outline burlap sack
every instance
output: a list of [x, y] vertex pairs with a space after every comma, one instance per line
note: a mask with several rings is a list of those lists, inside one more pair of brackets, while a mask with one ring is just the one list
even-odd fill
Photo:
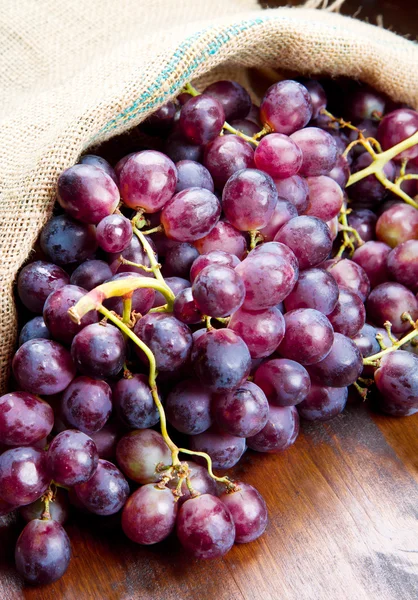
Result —
[[[178, 91], [186, 82], [203, 76], [222, 66], [235, 69], [258, 66], [280, 67], [305, 74], [343, 75], [358, 78], [389, 94], [394, 99], [418, 107], [418, 46], [390, 32], [337, 14], [304, 8], [261, 9], [254, 0], [73, 0], [4, 0], [0, 5], [0, 183], [1, 187], [0, 286], [0, 391], [4, 390], [16, 339], [16, 317], [13, 299], [13, 285], [19, 268], [29, 255], [41, 228], [49, 216], [54, 202], [56, 181], [61, 171], [74, 163], [85, 149], [134, 126]], [[310, 0], [311, 7], [322, 3]]]

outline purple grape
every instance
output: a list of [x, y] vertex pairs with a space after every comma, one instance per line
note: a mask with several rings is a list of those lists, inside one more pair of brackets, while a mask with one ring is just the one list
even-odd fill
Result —
[[98, 168], [105, 172], [109, 176], [110, 176], [117, 186], [118, 184], [118, 178], [114, 170], [107, 160], [99, 156], [95, 155], [88, 154], [82, 156], [79, 161], [79, 164], [85, 164], [93, 166]]
[[66, 573], [71, 556], [71, 550], [70, 541], [64, 529], [57, 521], [49, 520], [34, 519], [27, 524], [18, 538], [15, 551], [15, 557], [16, 569], [26, 582], [35, 585], [44, 585], [56, 581]]
[[229, 122], [234, 119], [241, 119], [246, 117], [250, 111], [252, 105], [250, 96], [246, 90], [238, 82], [226, 80], [222, 80], [213, 83], [204, 90], [203, 95], [210, 96], [220, 102], [224, 110], [225, 120]]
[[307, 216], [298, 216], [288, 221], [279, 231], [275, 237], [275, 241], [281, 242], [289, 247], [294, 253], [298, 260], [300, 269], [304, 269], [318, 265], [328, 257], [332, 247], [332, 241], [330, 231], [328, 227], [322, 220], [315, 217]]
[[249, 311], [243, 308], [240, 309], [233, 314], [227, 328], [231, 329], [243, 339], [247, 346], [250, 352], [251, 358], [260, 358], [268, 356], [273, 353], [282, 340], [284, 335], [285, 326], [283, 317], [280, 311], [275, 307], [257, 311]]
[[239, 481], [235, 482], [239, 490], [231, 492], [227, 491], [221, 494], [219, 498], [229, 510], [232, 516], [235, 526], [235, 543], [247, 543], [256, 539], [262, 535], [266, 528], [268, 520], [267, 506], [264, 500], [257, 490], [251, 485]]
[[202, 384], [206, 386], [213, 392], [223, 392], [231, 390], [238, 386], [248, 376], [251, 366], [251, 359], [249, 351], [243, 340], [231, 330], [221, 329], [207, 331], [194, 342], [192, 354], [192, 363], [196, 374]]
[[205, 148], [203, 163], [209, 171], [213, 179], [216, 188], [221, 190], [229, 178], [236, 172], [245, 169], [254, 167], [254, 151], [251, 145], [241, 138], [235, 135], [228, 136], [220, 136], [216, 138], [209, 144]]
[[98, 322], [98, 312], [93, 310], [88, 312], [81, 320], [80, 324], [74, 323], [71, 319], [68, 313], [69, 309], [76, 305], [79, 300], [87, 293], [83, 288], [72, 285], [67, 285], [50, 294], [47, 299], [44, 306], [43, 313], [44, 320], [49, 331], [52, 337], [57, 340], [66, 344], [71, 344], [73, 337], [86, 326]]
[[260, 106], [260, 117], [263, 125], [268, 125], [273, 131], [288, 135], [305, 126], [312, 119], [312, 103], [310, 95], [308, 91], [304, 86], [297, 82], [292, 80], [284, 80], [270, 86], [264, 96]]
[[353, 227], [358, 233], [363, 241], [366, 242], [371, 241], [375, 239], [375, 228], [377, 220], [377, 217], [375, 213], [368, 209], [356, 209], [351, 212], [347, 217], [349, 226]]
[[400, 349], [383, 356], [380, 362], [380, 366], [375, 372], [375, 379], [376, 385], [382, 397], [379, 401], [380, 408], [384, 412], [393, 416], [408, 416], [418, 412], [418, 356]]
[[272, 215], [267, 225], [259, 230], [265, 242], [269, 241], [273, 241], [275, 236], [283, 225], [291, 219], [299, 215], [298, 214], [296, 207], [289, 201], [279, 198], [275, 207]]
[[[179, 277], [168, 277], [164, 279], [168, 286], [174, 294], [176, 296], [182, 291], [191, 287], [191, 283], [187, 280]], [[166, 300], [160, 292], [156, 292], [153, 307], [162, 306], [166, 304]]]
[[213, 251], [224, 251], [238, 257], [238, 259], [242, 259], [247, 249], [247, 242], [244, 235], [227, 222], [220, 220], [211, 231], [208, 235], [194, 242], [195, 246], [201, 254], [207, 254]]
[[382, 283], [389, 280], [390, 276], [387, 264], [388, 255], [390, 254], [391, 248], [382, 242], [374, 241], [369, 241], [356, 249], [351, 259], [364, 270], [370, 282], [370, 287], [373, 288]]
[[313, 383], [310, 391], [307, 397], [297, 407], [300, 417], [306, 420], [313, 421], [326, 421], [332, 419], [343, 411], [347, 402], [348, 392], [347, 387], [328, 387]]
[[267, 173], [273, 178], [284, 179], [296, 175], [302, 164], [302, 153], [300, 149], [288, 136], [281, 133], [273, 133], [261, 139], [255, 151], [254, 160], [257, 168]]
[[161, 213], [161, 223], [168, 238], [184, 242], [194, 241], [207, 235], [218, 222], [221, 211], [221, 206], [219, 201], [215, 195], [207, 189], [199, 188], [191, 188], [182, 191], [174, 195], [172, 199], [165, 205]]
[[214, 250], [199, 256], [193, 261], [190, 271], [190, 281], [193, 283], [197, 275], [206, 267], [210, 265], [215, 265], [226, 266], [234, 269], [240, 262], [236, 255], [220, 250]]
[[105, 325], [98, 323], [89, 325], [81, 330], [74, 338], [71, 347], [71, 355], [76, 366], [79, 372], [86, 375], [102, 378], [116, 376], [122, 368], [125, 360], [126, 350], [125, 341], [122, 335], [118, 329], [112, 325], [108, 324]]
[[42, 230], [40, 238], [40, 244], [42, 249], [49, 258], [56, 264], [64, 265], [81, 262], [92, 257], [97, 248], [96, 231], [94, 226], [79, 222], [67, 215], [63, 214], [51, 218], [47, 223]]
[[140, 125], [140, 129], [150, 135], [154, 135], [161, 136], [167, 133], [173, 127], [176, 113], [176, 106], [173, 101], [169, 101], [149, 115]]
[[[345, 156], [339, 155], [336, 162], [334, 168], [329, 171], [328, 176], [330, 178], [333, 180], [343, 189], [345, 188], [348, 181], [351, 173], [349, 160]], [[339, 138], [333, 138], [337, 140], [341, 138]]]
[[123, 201], [129, 208], [137, 209], [143, 209], [148, 213], [154, 213], [162, 209], [173, 196], [177, 181], [177, 172], [174, 163], [166, 155], [154, 150], [146, 150], [134, 154], [127, 159], [120, 173], [120, 188]]
[[233, 226], [242, 231], [249, 231], [258, 229], [266, 226], [272, 216], [278, 199], [277, 192], [273, 181], [270, 176], [263, 172], [255, 169], [244, 169], [233, 174], [226, 183], [222, 195], [222, 206], [226, 216], [229, 221]]
[[101, 260], [87, 260], [77, 267], [72, 273], [70, 281], [71, 285], [78, 286], [88, 291], [89, 291], [100, 285], [112, 277], [112, 272], [108, 264]]
[[334, 180], [324, 175], [316, 177], [308, 177], [307, 181], [309, 188], [309, 203], [306, 212], [307, 215], [317, 217], [327, 222], [340, 213], [344, 198], [342, 189]]
[[74, 377], [76, 370], [70, 354], [63, 346], [51, 340], [41, 339], [32, 339], [23, 344], [17, 351], [13, 359], [12, 365], [13, 373], [18, 385], [21, 389], [36, 395], [51, 395], [63, 391], [69, 384]]
[[304, 365], [312, 365], [324, 359], [330, 351], [333, 343], [334, 337], [333, 329], [327, 317], [317, 310], [311, 309], [299, 309], [288, 312], [284, 315], [285, 323], [285, 335], [278, 349], [279, 353], [284, 357], [298, 362]]
[[212, 424], [211, 407], [212, 393], [199, 383], [192, 380], [186, 380], [177, 384], [167, 397], [165, 408], [168, 422], [180, 432], [190, 435], [194, 435], [205, 432]]
[[418, 300], [411, 291], [401, 284], [393, 282], [386, 282], [375, 287], [369, 295], [366, 306], [368, 314], [375, 324], [382, 327], [386, 321], [391, 322], [394, 333], [407, 333], [410, 329], [410, 323], [406, 320], [402, 320], [402, 314], [405, 312], [409, 313], [414, 321], [418, 318]]
[[310, 378], [306, 369], [300, 364], [294, 361], [286, 359], [271, 359], [261, 364], [254, 373], [254, 381], [264, 392], [270, 404], [277, 406], [293, 406], [298, 404], [308, 395], [311, 385]]
[[244, 301], [245, 295], [245, 288], [244, 283], [239, 274], [233, 269], [229, 267], [216, 264], [213, 264], [206, 267], [197, 274], [192, 286], [192, 295], [197, 307], [203, 314], [215, 317], [225, 317], [230, 315], [240, 308]]
[[128, 483], [118, 468], [110, 462], [99, 458], [97, 469], [94, 474], [88, 481], [76, 484], [74, 488], [78, 498], [89, 511], [96, 514], [104, 516], [115, 514], [123, 507], [129, 495], [129, 487]]
[[292, 406], [279, 407], [275, 406], [270, 406], [269, 417], [267, 423], [263, 429], [253, 437], [247, 438], [247, 443], [249, 448], [258, 452], [277, 453], [286, 449], [294, 443], [299, 433], [299, 419], [296, 407]]
[[46, 402], [28, 392], [18, 391], [16, 392], [11, 392], [0, 397], [0, 437], [2, 444], [13, 446], [25, 446], [32, 445], [48, 436], [52, 429], [54, 424], [54, 416], [52, 408]]
[[[242, 133], [251, 138], [255, 136], [260, 130], [261, 126], [253, 121], [246, 119], [237, 119], [235, 120], [229, 121], [229, 124], [235, 129]], [[228, 131], [224, 131], [224, 135], [237, 135]], [[254, 142], [248, 142], [252, 144]]]
[[97, 226], [96, 235], [98, 244], [104, 251], [112, 253], [123, 252], [129, 245], [133, 236], [131, 221], [122, 215], [116, 214], [108, 216], [101, 220]]
[[199, 252], [194, 246], [186, 242], [184, 243], [178, 243], [166, 256], [163, 271], [164, 276], [178, 276], [187, 279], [190, 273], [190, 269], [193, 263], [199, 256]]
[[174, 163], [184, 160], [201, 161], [203, 157], [203, 147], [199, 145], [196, 145], [185, 139], [179, 131], [175, 131], [170, 134], [166, 140], [164, 147], [164, 151]]
[[213, 466], [216, 469], [226, 470], [231, 468], [237, 464], [244, 453], [246, 449], [246, 443], [244, 438], [213, 430], [209, 430], [202, 433], [189, 437], [189, 441], [190, 449], [194, 451], [205, 452], [211, 457]]
[[[155, 357], [157, 368], [160, 371], [174, 371], [185, 365], [189, 358], [192, 344], [192, 338], [190, 330], [187, 326], [176, 319], [172, 314], [157, 313], [153, 313], [144, 316], [137, 322], [134, 328], [134, 332], [151, 350]], [[148, 364], [148, 360], [141, 350], [135, 345], [135, 350], [140, 359], [146, 364]]]
[[379, 94], [376, 90], [363, 87], [361, 87], [349, 95], [346, 101], [347, 110], [348, 117], [355, 122], [365, 119], [373, 119], [377, 120], [383, 116], [385, 112], [386, 98], [381, 94]]
[[321, 110], [326, 108], [327, 103], [327, 99], [326, 94], [324, 89], [318, 81], [312, 79], [308, 79], [302, 78], [300, 82], [308, 91], [311, 99], [312, 105], [312, 119], [316, 119], [320, 113]]
[[179, 124], [179, 128], [184, 137], [194, 144], [201, 145], [207, 144], [220, 134], [225, 120], [225, 113], [222, 104], [215, 98], [204, 95], [200, 95], [190, 99], [181, 109]]
[[377, 329], [370, 325], [366, 323], [352, 340], [360, 351], [363, 357], [367, 357], [377, 353], [381, 350], [380, 346], [376, 338], [376, 334], [378, 333]]
[[[416, 133], [418, 130], [418, 112], [407, 108], [402, 108], [386, 114], [379, 124], [377, 135], [377, 139], [381, 144], [383, 150], [387, 150]], [[397, 155], [393, 160], [400, 161], [405, 158], [411, 159], [418, 156], [418, 144], [415, 145]]]
[[23, 345], [26, 341], [37, 338], [50, 339], [51, 336], [42, 316], [36, 316], [25, 324], [22, 329], [19, 336], [19, 346]]
[[409, 240], [404, 242], [391, 251], [387, 257], [387, 267], [390, 274], [397, 282], [409, 288], [414, 292], [418, 292], [418, 240]]
[[308, 202], [309, 188], [306, 180], [298, 175], [294, 175], [285, 179], [276, 179], [274, 182], [280, 199], [284, 199], [292, 203], [296, 208], [299, 215], [303, 214], [306, 210], [308, 206]]
[[350, 338], [355, 337], [365, 324], [366, 313], [364, 305], [359, 296], [350, 290], [341, 289], [339, 293], [338, 300], [334, 309], [328, 316], [328, 318], [332, 325], [335, 332], [342, 334]]
[[[138, 288], [133, 293], [131, 298], [132, 300], [132, 311], [133, 311], [142, 315], [146, 314], [154, 305], [156, 293], [152, 288]], [[104, 306], [122, 316], [123, 312], [123, 297], [113, 297], [104, 301]], [[135, 276], [137, 274], [121, 272], [110, 278], [110, 281], [115, 281], [117, 280]], [[163, 304], [166, 304], [165, 298]]]
[[158, 482], [162, 478], [162, 473], [156, 470], [159, 465], [170, 465], [172, 461], [171, 453], [161, 434], [153, 430], [147, 429], [131, 431], [119, 440], [116, 451], [117, 461], [122, 471], [131, 479], [142, 484]]
[[[387, 192], [386, 188], [379, 182], [375, 175], [371, 174], [351, 186], [349, 190], [350, 196], [355, 202], [359, 206], [367, 208], [373, 208], [383, 199]], [[368, 167], [373, 162], [373, 158], [368, 152], [364, 152], [357, 157], [353, 163], [351, 170], [354, 174]], [[393, 162], [389, 161], [384, 165], [383, 170], [384, 175], [392, 182], [395, 176], [395, 166]]]
[[147, 377], [141, 374], [124, 379], [120, 379], [113, 387], [112, 393], [113, 399], [113, 404], [119, 418], [123, 424], [130, 428], [139, 429], [144, 429], [152, 427], [158, 423], [159, 419], [159, 414], [151, 393]]
[[177, 184], [175, 190], [176, 193], [189, 188], [195, 187], [207, 189], [212, 192], [214, 191], [214, 185], [212, 177], [208, 169], [198, 162], [190, 160], [182, 160], [176, 163], [177, 175]]
[[331, 233], [331, 237], [334, 242], [337, 237], [339, 232], [339, 225], [338, 216], [335, 216], [334, 218], [329, 221], [325, 222], [329, 228]]
[[[210, 494], [215, 496], [217, 493], [217, 487], [214, 479], [211, 478], [208, 473], [207, 468], [188, 460], [187, 462], [189, 469], [189, 480], [194, 491], [200, 494]], [[181, 488], [182, 496], [178, 497], [177, 503], [179, 507], [187, 500], [192, 497], [185, 480], [184, 479]], [[173, 489], [177, 488], [178, 483], [177, 479], [172, 479], [168, 484], [169, 489]]]
[[284, 300], [286, 311], [289, 311], [301, 308], [311, 308], [328, 315], [333, 311], [337, 304], [339, 291], [337, 283], [331, 274], [323, 269], [313, 268], [301, 272], [298, 281], [288, 296]]
[[136, 152], [132, 152], [126, 155], [125, 155], [119, 160], [115, 166], [114, 170], [116, 175], [118, 179], [119, 180], [121, 172], [128, 159], [135, 154], [136, 154]]
[[17, 283], [17, 290], [20, 299], [26, 307], [32, 312], [41, 314], [45, 301], [50, 293], [59, 289], [69, 283], [69, 276], [63, 269], [56, 265], [42, 261], [36, 261], [27, 265], [20, 271]]
[[249, 437], [254, 435], [263, 429], [267, 422], [269, 414], [269, 405], [263, 390], [252, 382], [246, 381], [236, 389], [222, 394], [214, 395], [213, 412], [216, 423], [222, 430], [234, 436], [241, 437]]
[[[63, 489], [57, 488], [54, 493], [53, 500], [50, 500], [49, 507], [50, 518], [62, 525], [68, 520], [69, 514], [69, 506], [67, 494]], [[41, 519], [45, 511], [45, 504], [44, 499], [41, 498], [30, 504], [20, 507], [19, 512], [20, 515], [27, 523], [35, 519]]]
[[149, 545], [157, 543], [168, 537], [174, 528], [176, 520], [178, 506], [173, 492], [168, 488], [161, 489], [151, 484], [147, 484], [136, 490], [128, 499], [123, 509], [122, 516], [122, 528], [127, 537], [133, 541], [140, 544]]
[[90, 436], [93, 440], [96, 446], [100, 458], [112, 460], [113, 461], [116, 455], [116, 449], [117, 443], [121, 435], [121, 428], [119, 424], [109, 420], [100, 431], [94, 433]]
[[185, 501], [181, 506], [177, 517], [176, 530], [180, 543], [187, 552], [195, 558], [204, 559], [217, 558], [226, 554], [234, 544], [235, 536], [235, 526], [230, 511], [219, 498], [209, 494], [203, 494]]
[[173, 315], [180, 321], [188, 325], [201, 323], [203, 320], [203, 316], [200, 310], [199, 310], [193, 297], [192, 288], [186, 288], [177, 294], [173, 307]]
[[64, 420], [72, 427], [78, 429], [84, 433], [89, 434], [97, 432], [104, 426], [110, 415], [112, 410], [112, 394], [110, 386], [104, 381], [98, 380], [86, 376], [82, 376], [74, 379], [63, 393], [61, 407]]
[[7, 450], [0, 455], [0, 482], [1, 498], [5, 501], [15, 506], [29, 504], [35, 501], [45, 493], [51, 481], [51, 477], [48, 471], [46, 459], [46, 453], [33, 447], [24, 447], [14, 448]]
[[293, 133], [290, 137], [300, 149], [303, 157], [302, 164], [299, 170], [299, 175], [307, 177], [313, 177], [327, 174], [335, 167], [338, 156], [337, 145], [333, 137], [327, 132], [315, 127], [308, 127]]
[[418, 239], [418, 211], [414, 208], [404, 203], [397, 203], [384, 212], [378, 219], [376, 226], [376, 233], [377, 239], [393, 248], [410, 239]]
[[308, 370], [311, 380], [322, 385], [334, 387], [343, 387], [353, 384], [361, 374], [363, 367], [362, 355], [353, 341], [344, 335], [336, 332], [334, 335], [334, 341], [330, 351], [324, 359], [308, 367]]
[[364, 302], [368, 296], [370, 291], [370, 282], [365, 271], [359, 264], [348, 259], [337, 260], [333, 259], [325, 262], [323, 266], [325, 268], [329, 271], [336, 281], [340, 289], [347, 289], [358, 294], [362, 301]]
[[90, 479], [93, 475], [97, 467], [99, 458], [96, 446], [92, 439], [80, 431], [74, 430], [67, 430], [58, 434], [52, 441], [47, 452], [47, 457], [48, 469], [55, 482], [62, 485], [71, 487], [76, 484], [84, 482]]
[[97, 224], [106, 216], [113, 213], [119, 202], [119, 190], [112, 178], [101, 168], [87, 164], [77, 164], [62, 172], [58, 180], [58, 202], [67, 213], [73, 218], [88, 224]]

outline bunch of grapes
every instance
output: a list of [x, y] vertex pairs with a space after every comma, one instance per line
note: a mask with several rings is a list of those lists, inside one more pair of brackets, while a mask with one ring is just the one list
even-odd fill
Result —
[[[343, 412], [351, 385], [364, 397], [372, 385], [379, 408], [390, 415], [405, 416], [418, 412], [418, 201], [418, 113], [406, 106], [395, 106], [381, 94], [359, 85], [287, 80], [272, 84], [257, 107], [245, 89], [234, 81], [217, 81], [200, 94], [189, 84], [176, 100], [163, 106], [140, 126], [152, 147], [123, 156], [114, 167], [101, 156], [87, 155], [59, 176], [57, 189], [59, 208], [41, 231], [41, 258], [24, 266], [16, 284], [22, 314], [31, 315], [22, 329], [13, 363], [13, 390], [0, 398], [0, 515], [18, 509], [27, 523], [16, 544], [16, 567], [29, 583], [41, 584], [56, 580], [66, 571], [71, 553], [69, 539], [63, 528], [70, 506], [105, 517], [121, 511], [122, 528], [127, 537], [140, 544], [156, 544], [176, 531], [180, 543], [194, 558], [222, 557], [236, 543], [250, 542], [262, 534], [268, 522], [264, 498], [250, 485], [213, 472], [233, 468], [247, 450], [278, 454], [294, 444], [299, 432], [299, 418], [323, 422]], [[334, 115], [339, 109], [349, 121]]]

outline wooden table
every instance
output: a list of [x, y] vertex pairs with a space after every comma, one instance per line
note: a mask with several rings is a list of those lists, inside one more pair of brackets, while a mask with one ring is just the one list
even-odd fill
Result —
[[[304, 424], [295, 445], [281, 455], [259, 455], [248, 451], [233, 474], [257, 487], [266, 499], [269, 509], [270, 523], [264, 536], [252, 544], [235, 546], [224, 559], [207, 562], [197, 562], [186, 557], [175, 538], [154, 547], [139, 547], [125, 538], [114, 518], [73, 517], [66, 528], [72, 540], [73, 557], [68, 572], [60, 581], [43, 588], [24, 588], [13, 567], [14, 544], [21, 527], [12, 517], [0, 519], [0, 600], [261, 600], [418, 600], [418, 416], [398, 419], [371, 413], [357, 400], [339, 417], [325, 424]], [[359, 16], [376, 23], [376, 14], [382, 14], [384, 25], [392, 24], [395, 31], [415, 37], [418, 31], [418, 5], [410, 0], [367, 0]], [[360, 4], [358, 0], [346, 2], [342, 12], [353, 15]], [[271, 0], [271, 6], [285, 3]]]

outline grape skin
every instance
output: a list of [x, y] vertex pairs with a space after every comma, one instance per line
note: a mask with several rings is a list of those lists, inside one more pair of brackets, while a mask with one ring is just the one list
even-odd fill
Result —
[[211, 413], [212, 393], [195, 380], [184, 380], [176, 385], [174, 389], [168, 395], [165, 406], [167, 419], [170, 424], [182, 433], [190, 435], [196, 435], [205, 431], [211, 426], [213, 418]]
[[24, 447], [14, 448], [7, 450], [0, 455], [0, 494], [2, 499], [12, 505], [23, 505], [32, 503], [45, 493], [50, 483], [51, 478], [48, 472], [46, 458], [46, 453], [33, 447]]
[[162, 474], [156, 471], [157, 465], [161, 464], [166, 465], [171, 464], [171, 454], [161, 434], [149, 429], [133, 431], [123, 436], [119, 441], [116, 450], [116, 455], [117, 461], [123, 473], [133, 480], [142, 484], [158, 482], [161, 478]]
[[[237, 436], [211, 429], [202, 433], [190, 437], [189, 440], [190, 449], [199, 452], [206, 452], [211, 458], [214, 469], [230, 469], [238, 463], [246, 449], [245, 438]], [[199, 461], [204, 459], [197, 458]]]
[[11, 446], [26, 446], [31, 445], [39, 441], [48, 436], [52, 429], [54, 424], [54, 417], [52, 409], [46, 402], [27, 392], [12, 392], [0, 397], [0, 438], [2, 443]]
[[296, 407], [292, 406], [280, 407], [274, 406], [270, 406], [269, 418], [264, 428], [254, 436], [247, 438], [247, 443], [249, 448], [258, 452], [277, 453], [286, 449], [294, 443], [299, 433], [299, 419]]
[[235, 543], [248, 543], [260, 537], [264, 532], [267, 526], [268, 518], [267, 507], [265, 501], [256, 489], [248, 484], [239, 481], [235, 483], [239, 489], [231, 493], [227, 492], [222, 493], [219, 498], [228, 508], [232, 516], [235, 526]]
[[36, 314], [41, 314], [46, 300], [50, 293], [61, 288], [69, 283], [69, 276], [62, 268], [54, 264], [43, 261], [36, 261], [25, 266], [20, 272], [18, 277], [17, 288], [19, 297], [25, 306], [32, 312]]
[[297, 407], [299, 414], [303, 419], [311, 421], [326, 421], [335, 417], [343, 411], [347, 402], [348, 392], [348, 387], [329, 387], [313, 383], [310, 391], [307, 397]]
[[269, 412], [269, 407], [267, 399], [261, 388], [251, 382], [247, 381], [236, 389], [224, 394], [219, 394], [214, 396], [212, 408], [216, 423], [223, 430], [232, 435], [239, 437], [249, 437], [258, 433], [267, 423]]
[[92, 477], [86, 482], [75, 484], [74, 489], [78, 498], [89, 511], [99, 515], [105, 516], [114, 514], [122, 508], [128, 498], [129, 492], [129, 487], [128, 483], [116, 466], [106, 460], [100, 459], [96, 470]]
[[158, 543], [169, 536], [175, 525], [178, 505], [172, 492], [169, 488], [159, 489], [152, 484], [148, 484], [141, 487], [132, 494], [128, 499], [122, 511], [122, 528], [125, 534], [133, 541], [140, 544], [147, 545]]

